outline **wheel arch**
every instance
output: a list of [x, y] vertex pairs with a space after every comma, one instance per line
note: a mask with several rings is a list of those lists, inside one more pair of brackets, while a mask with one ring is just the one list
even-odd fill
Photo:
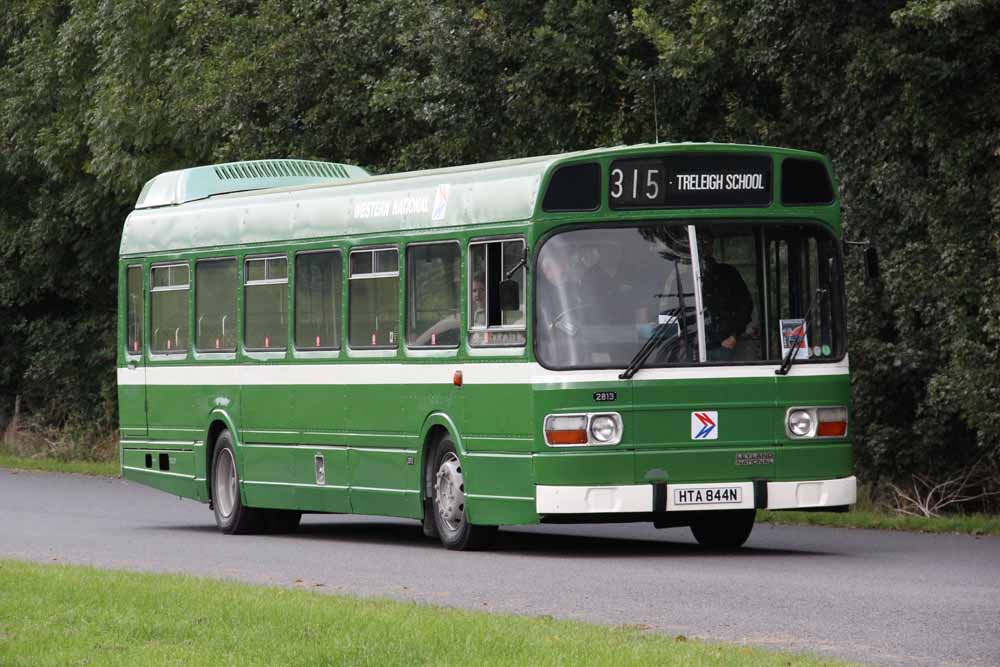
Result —
[[206, 496], [211, 502], [211, 472], [216, 442], [220, 433], [224, 430], [228, 430], [231, 434], [238, 463], [240, 457], [239, 436], [231, 416], [225, 411], [221, 409], [213, 409], [209, 415], [209, 425], [204, 439], [205, 447], [205, 455], [204, 459], [205, 471]]
[[429, 465], [430, 458], [436, 444], [444, 435], [450, 435], [460, 456], [465, 456], [465, 451], [459, 431], [453, 420], [448, 414], [441, 412], [434, 412], [427, 416], [421, 428], [419, 439], [420, 445], [418, 452], [418, 465], [421, 472], [421, 483], [420, 487], [422, 500], [427, 500]]

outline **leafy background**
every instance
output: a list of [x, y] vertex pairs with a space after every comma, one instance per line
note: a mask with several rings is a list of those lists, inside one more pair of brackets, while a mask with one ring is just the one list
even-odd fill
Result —
[[115, 422], [114, 386], [115, 264], [122, 223], [145, 180], [167, 169], [264, 156], [333, 159], [382, 173], [652, 140], [766, 143], [822, 151], [831, 157], [838, 173], [850, 237], [873, 239], [882, 254], [884, 275], [880, 289], [864, 289], [856, 256], [850, 257], [850, 331], [855, 388], [854, 433], [860, 473], [868, 480], [899, 479], [913, 472], [944, 474], [1000, 454], [1000, 25], [1000, 6], [989, 0], [836, 1], [831, 0], [487, 1], [157, 0], [137, 3], [102, 0], [7, 0], [0, 25], [0, 428], [11, 416], [15, 394], [36, 422], [60, 428], [111, 431]]

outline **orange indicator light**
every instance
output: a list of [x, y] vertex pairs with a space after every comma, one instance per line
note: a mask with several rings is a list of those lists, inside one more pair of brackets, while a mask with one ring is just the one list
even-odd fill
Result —
[[562, 445], [585, 444], [588, 442], [587, 433], [585, 429], [573, 429], [569, 430], [545, 430], [547, 440], [550, 445]]

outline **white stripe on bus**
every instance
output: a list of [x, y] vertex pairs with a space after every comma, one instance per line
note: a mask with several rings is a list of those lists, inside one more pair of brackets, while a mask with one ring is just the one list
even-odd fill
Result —
[[[137, 369], [119, 368], [117, 374], [119, 385], [194, 386], [215, 385], [219, 386], [374, 385], [451, 385], [455, 371], [462, 371], [464, 385], [528, 384], [537, 385], [565, 385], [582, 382], [624, 386], [625, 382], [617, 377], [622, 369], [567, 371], [552, 371], [530, 362], [515, 363], [417, 364], [392, 363], [278, 364], [154, 366], [145, 367], [141, 373]], [[663, 380], [694, 380], [756, 378], [774, 378], [777, 365], [721, 366], [643, 369], [631, 382]], [[793, 366], [790, 376], [846, 376], [850, 370], [847, 357], [843, 361], [826, 364], [800, 364]]]

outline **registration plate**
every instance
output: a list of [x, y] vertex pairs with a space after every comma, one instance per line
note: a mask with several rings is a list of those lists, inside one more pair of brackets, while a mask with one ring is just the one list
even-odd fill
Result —
[[753, 497], [752, 483], [734, 483], [732, 484], [706, 484], [674, 485], [669, 487], [670, 491], [668, 509], [736, 509], [753, 508], [754, 504]]
[[742, 502], [742, 489], [738, 487], [709, 487], [711, 488], [674, 489], [674, 500], [677, 505], [704, 504], [729, 504]]

